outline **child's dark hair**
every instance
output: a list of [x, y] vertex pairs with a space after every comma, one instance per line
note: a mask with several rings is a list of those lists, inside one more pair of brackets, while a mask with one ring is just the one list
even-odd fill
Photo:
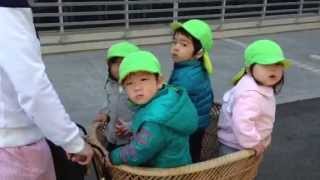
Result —
[[111, 64], [115, 63], [119, 58], [123, 58], [121, 57], [113, 57], [107, 60], [108, 70], [108, 74], [109, 78], [110, 78], [115, 81], [117, 81], [117, 79], [116, 78], [112, 76], [111, 71]]
[[177, 33], [180, 33], [185, 36], [189, 39], [192, 40], [193, 46], [194, 46], [194, 50], [193, 55], [195, 55], [198, 51], [202, 49], [202, 47], [201, 42], [197, 39], [196, 39], [188, 32], [183, 28], [181, 27], [177, 29], [176, 29], [173, 35], [173, 39], [174, 37]]
[[[272, 86], [273, 90], [276, 95], [280, 93], [282, 88], [284, 84], [284, 74], [283, 74], [281, 79], [276, 84]], [[249, 68], [251, 74], [252, 74], [254, 65], [255, 65], [257, 64], [252, 64]], [[253, 77], [257, 84], [262, 85], [261, 82], [257, 81], [254, 76]]]

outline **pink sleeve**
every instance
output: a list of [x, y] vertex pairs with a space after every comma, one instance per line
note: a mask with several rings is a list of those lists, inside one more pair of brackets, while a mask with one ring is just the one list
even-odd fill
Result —
[[232, 120], [233, 127], [232, 128], [237, 139], [240, 145], [244, 148], [251, 148], [256, 145], [261, 141], [261, 137], [255, 125], [255, 121], [259, 118], [260, 112], [260, 97], [261, 95], [254, 91], [247, 91], [246, 94], [238, 95], [240, 96], [236, 97], [235, 102], [233, 107]]

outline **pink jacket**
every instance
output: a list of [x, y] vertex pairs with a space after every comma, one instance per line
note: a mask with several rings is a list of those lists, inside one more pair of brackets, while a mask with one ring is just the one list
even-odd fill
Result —
[[251, 148], [261, 142], [263, 142], [266, 147], [271, 143], [271, 135], [275, 118], [275, 114], [276, 104], [273, 89], [270, 87], [262, 86], [258, 85], [250, 75], [245, 75], [238, 83], [238, 84], [224, 94], [223, 98], [223, 102], [218, 124], [218, 138], [219, 142], [236, 149]]

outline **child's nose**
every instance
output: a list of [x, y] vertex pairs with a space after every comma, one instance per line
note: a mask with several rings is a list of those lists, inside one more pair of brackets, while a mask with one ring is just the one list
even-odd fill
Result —
[[179, 50], [178, 45], [175, 45], [173, 48], [174, 53], [175, 52], [178, 52]]
[[135, 85], [134, 88], [135, 91], [140, 91], [141, 90], [141, 86], [139, 85]]

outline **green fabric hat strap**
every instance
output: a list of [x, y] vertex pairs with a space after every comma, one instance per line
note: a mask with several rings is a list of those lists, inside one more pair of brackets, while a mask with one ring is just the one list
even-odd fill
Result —
[[233, 77], [231, 81], [233, 83], [231, 84], [236, 84], [236, 82], [238, 82], [245, 73], [245, 69], [246, 70], [244, 66], [242, 69], [241, 67], [241, 70]]
[[203, 58], [204, 66], [208, 74], [212, 74], [214, 72], [214, 68], [212, 63], [211, 60], [211, 59], [207, 51], [205, 51], [203, 55]]

